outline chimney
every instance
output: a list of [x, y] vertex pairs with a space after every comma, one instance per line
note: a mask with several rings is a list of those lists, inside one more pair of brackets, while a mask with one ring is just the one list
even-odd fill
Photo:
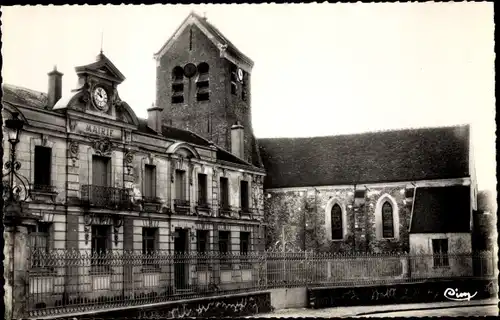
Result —
[[48, 108], [52, 108], [57, 102], [61, 97], [62, 93], [62, 78], [63, 74], [58, 71], [56, 66], [54, 66], [54, 70], [49, 73], [48, 74], [49, 78], [48, 79]]
[[153, 103], [151, 108], [147, 109], [148, 114], [147, 123], [150, 128], [154, 130], [158, 133], [161, 134], [162, 120], [162, 113], [163, 109], [160, 107], [155, 107]]
[[238, 120], [236, 124], [231, 127], [231, 153], [238, 157], [242, 159], [244, 158], [244, 128]]

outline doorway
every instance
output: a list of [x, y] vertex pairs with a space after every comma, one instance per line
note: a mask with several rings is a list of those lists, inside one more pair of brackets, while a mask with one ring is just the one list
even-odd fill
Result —
[[188, 229], [176, 228], [174, 236], [174, 251], [176, 255], [180, 255], [180, 257], [175, 258], [174, 263], [174, 272], [175, 286], [177, 290], [185, 290], [189, 288], [188, 284], [189, 276], [189, 261], [185, 254], [187, 254], [189, 250], [189, 244]]

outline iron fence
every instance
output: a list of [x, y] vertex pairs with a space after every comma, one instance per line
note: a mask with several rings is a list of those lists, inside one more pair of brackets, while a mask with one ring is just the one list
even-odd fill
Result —
[[410, 282], [433, 278], [474, 277], [482, 278], [495, 276], [494, 255], [490, 252], [467, 254], [446, 255], [447, 265], [435, 266], [435, 255], [382, 254], [378, 255], [345, 255], [302, 252], [254, 252], [247, 254], [196, 253], [172, 254], [166, 251], [158, 251], [147, 254], [123, 251], [99, 254], [84, 250], [47, 250], [33, 249], [28, 260], [31, 267], [28, 271], [26, 312], [29, 317], [60, 315], [104, 309], [138, 305], [261, 290], [283, 287], [296, 287], [300, 286], [317, 287], [349, 286], [385, 283]]

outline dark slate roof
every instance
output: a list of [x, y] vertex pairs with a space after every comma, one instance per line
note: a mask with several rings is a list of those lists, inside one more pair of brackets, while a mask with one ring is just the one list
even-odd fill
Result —
[[303, 138], [281, 138], [259, 139], [260, 152], [267, 175], [264, 187], [271, 188], [353, 184], [362, 183], [398, 181], [408, 181], [465, 177], [469, 175], [468, 161], [469, 151], [469, 125], [464, 126], [412, 129], [364, 133], [358, 134]]
[[414, 200], [414, 205], [411, 224], [411, 233], [439, 233], [470, 232], [470, 186], [450, 186], [448, 187], [425, 187], [417, 188]]
[[48, 99], [47, 93], [37, 91], [22, 87], [4, 83], [3, 82], [2, 87], [3, 92], [2, 99], [3, 101], [17, 105], [25, 105], [42, 108], [46, 108]]
[[[185, 142], [196, 145], [201, 146], [207, 147], [212, 145], [209, 141], [194, 133], [190, 131], [186, 130], [179, 129], [174, 127], [164, 125], [162, 128], [162, 136], [171, 139]], [[229, 152], [219, 147], [215, 146], [217, 149], [216, 154], [217, 160], [245, 166], [252, 166], [252, 165], [235, 156]], [[139, 124], [138, 131], [143, 133], [157, 135], [157, 133], [147, 125], [147, 119], [139, 119]]]

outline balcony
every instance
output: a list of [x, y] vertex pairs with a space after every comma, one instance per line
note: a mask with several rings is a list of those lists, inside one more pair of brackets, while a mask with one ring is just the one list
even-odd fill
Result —
[[252, 215], [252, 209], [251, 209], [247, 207], [243, 208], [241, 208], [240, 212], [239, 210], [240, 217], [245, 218], [246, 218], [250, 219]]
[[228, 203], [220, 203], [219, 212], [219, 216], [224, 217], [230, 217], [232, 212], [232, 210]]
[[210, 207], [206, 199], [199, 199], [197, 202], [196, 207], [197, 208], [195, 208], [198, 214], [209, 214], [210, 212]]
[[158, 213], [161, 209], [162, 204], [161, 199], [155, 196], [143, 196], [142, 198], [143, 210], [141, 211], [145, 212]]
[[133, 208], [131, 199], [132, 189], [109, 187], [105, 186], [89, 185], [83, 185], [81, 188], [81, 199], [82, 205], [97, 208], [116, 210], [130, 210]]
[[190, 205], [189, 200], [181, 199], [174, 199], [174, 209], [176, 213], [181, 214], [189, 214], [190, 212]]
[[50, 200], [54, 201], [56, 196], [57, 196], [57, 193], [54, 186], [50, 185], [40, 184], [32, 184], [30, 188], [30, 193], [32, 200], [37, 201], [41, 201], [50, 199]]

